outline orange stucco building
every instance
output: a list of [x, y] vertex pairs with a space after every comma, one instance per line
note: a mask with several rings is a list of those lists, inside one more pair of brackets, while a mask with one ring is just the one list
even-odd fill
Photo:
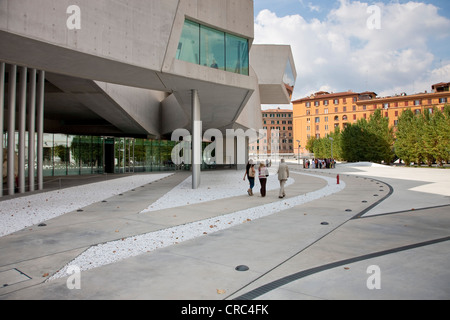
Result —
[[261, 155], [272, 155], [273, 153], [282, 154], [291, 154], [294, 152], [293, 145], [293, 111], [289, 109], [284, 109], [278, 108], [276, 109], [262, 110], [263, 126], [263, 130], [266, 130], [266, 136], [262, 137], [259, 141], [250, 142], [249, 147], [249, 154], [253, 156], [258, 153]]
[[[294, 141], [299, 140], [301, 145], [300, 152], [307, 152], [304, 147], [306, 146], [308, 140], [313, 137], [322, 138], [333, 132], [337, 126], [342, 130], [348, 125], [356, 122], [360, 119], [364, 118], [368, 119], [373, 112], [377, 109], [381, 109], [383, 116], [389, 118], [390, 125], [395, 127], [402, 112], [406, 109], [410, 109], [415, 113], [433, 109], [433, 107], [437, 107], [443, 110], [444, 106], [450, 103], [450, 83], [439, 83], [432, 86], [432, 92], [428, 92], [411, 95], [401, 94], [389, 97], [377, 97], [376, 92], [366, 92], [358, 93], [351, 91], [338, 93], [318, 92], [308, 97], [293, 101], [293, 127]], [[298, 146], [295, 146], [295, 152], [298, 152]]]

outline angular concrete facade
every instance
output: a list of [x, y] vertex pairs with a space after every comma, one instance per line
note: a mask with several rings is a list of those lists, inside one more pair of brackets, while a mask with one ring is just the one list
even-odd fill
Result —
[[254, 45], [250, 53], [251, 54], [252, 66], [255, 70], [261, 92], [260, 96], [262, 104], [290, 104], [295, 83], [297, 76], [294, 59], [292, 54], [291, 47], [286, 45]]
[[[284, 92], [271, 93], [267, 86], [283, 87], [282, 78], [266, 79], [260, 84], [258, 70], [253, 70], [252, 61], [272, 59], [278, 54], [271, 49], [270, 56], [255, 58], [268, 52], [253, 49], [254, 25], [252, 0], [132, 0], [125, 2], [79, 0], [75, 1], [29, 0], [5, 0], [0, 2], [0, 60], [4, 67], [0, 77], [7, 80], [3, 85], [2, 109], [9, 118], [2, 117], [3, 129], [11, 132], [37, 130], [38, 134], [47, 133], [136, 137], [159, 139], [163, 137], [169, 138], [173, 131], [180, 128], [192, 131], [192, 90], [198, 94], [202, 131], [216, 127], [224, 133], [226, 129], [262, 129], [260, 103], [289, 103]], [[235, 73], [177, 59], [177, 53], [186, 19], [199, 24], [206, 29], [212, 29], [247, 41], [250, 58], [248, 74]], [[287, 58], [293, 63], [289, 48], [282, 47], [281, 64], [273, 64], [271, 74], [284, 73]], [[45, 76], [45, 89], [36, 98], [30, 88], [39, 85], [36, 74]], [[29, 102], [21, 114], [18, 102], [12, 99], [17, 88]], [[43, 98], [42, 123], [38, 122], [31, 106], [39, 103]], [[27, 75], [28, 85], [20, 83], [19, 71], [14, 71], [18, 66]], [[18, 123], [31, 117], [26, 128]], [[7, 172], [12, 176], [11, 165]], [[16, 80], [10, 76], [17, 73]], [[39, 153], [39, 145], [34, 147]]]

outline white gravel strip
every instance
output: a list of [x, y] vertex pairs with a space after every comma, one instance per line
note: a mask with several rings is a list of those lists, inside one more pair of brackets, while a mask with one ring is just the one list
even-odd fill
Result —
[[[188, 178], [140, 213], [143, 213], [194, 204], [226, 198], [245, 195], [249, 186], [248, 178], [243, 181], [244, 171], [210, 171], [202, 172], [201, 178], [203, 182], [198, 189], [192, 190], [192, 176]], [[279, 189], [279, 182], [277, 178], [277, 167], [269, 167], [269, 175], [266, 186], [267, 191]], [[254, 195], [259, 195], [260, 184], [258, 178], [255, 178], [255, 186], [253, 189]], [[286, 183], [286, 187], [295, 182], [291, 177]]]
[[[162, 248], [176, 244], [245, 223], [283, 211], [305, 203], [325, 197], [338, 192], [345, 188], [345, 182], [337, 185], [335, 179], [316, 175], [301, 173], [303, 175], [307, 175], [317, 177], [327, 181], [327, 186], [321, 189], [295, 197], [289, 198], [252, 208], [216, 217], [190, 223], [158, 231], [97, 245], [90, 248], [50, 278], [48, 280], [52, 280], [69, 276], [67, 271], [70, 266], [79, 267], [79, 270], [84, 271], [110, 264]], [[179, 188], [177, 197], [189, 196], [190, 192], [181, 193]]]
[[0, 202], [0, 237], [7, 235], [31, 226], [39, 224], [51, 219], [87, 206], [94, 203], [102, 201], [111, 197], [128, 191], [138, 187], [166, 177], [174, 173], [165, 173], [161, 174], [137, 175], [109, 180], [85, 185], [32, 195], [4, 201]]

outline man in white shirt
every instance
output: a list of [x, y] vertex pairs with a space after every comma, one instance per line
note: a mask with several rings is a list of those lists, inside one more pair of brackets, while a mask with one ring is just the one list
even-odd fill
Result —
[[279, 198], [284, 198], [285, 196], [285, 192], [284, 187], [286, 182], [289, 177], [289, 169], [284, 159], [281, 159], [281, 162], [278, 169], [278, 179], [280, 183]]

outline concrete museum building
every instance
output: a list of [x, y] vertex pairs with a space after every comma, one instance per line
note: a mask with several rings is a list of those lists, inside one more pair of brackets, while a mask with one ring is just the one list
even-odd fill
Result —
[[3, 162], [1, 169], [2, 195], [43, 189], [44, 177], [51, 176], [174, 170], [171, 151], [183, 138], [173, 137], [173, 132], [180, 129], [193, 134], [189, 137], [192, 153], [193, 188], [198, 186], [201, 169], [206, 167], [202, 157], [205, 144], [218, 139], [211, 134], [204, 136], [210, 129], [217, 136], [220, 131], [224, 150], [233, 150], [216, 163], [237, 165], [237, 137], [226, 138], [226, 130], [243, 131], [262, 129], [261, 104], [289, 104], [296, 77], [295, 67], [289, 46], [254, 45], [254, 13], [253, 0], [130, 0], [125, 2], [104, 0], [1, 0], [0, 6], [0, 127], [2, 134], [0, 151]]

